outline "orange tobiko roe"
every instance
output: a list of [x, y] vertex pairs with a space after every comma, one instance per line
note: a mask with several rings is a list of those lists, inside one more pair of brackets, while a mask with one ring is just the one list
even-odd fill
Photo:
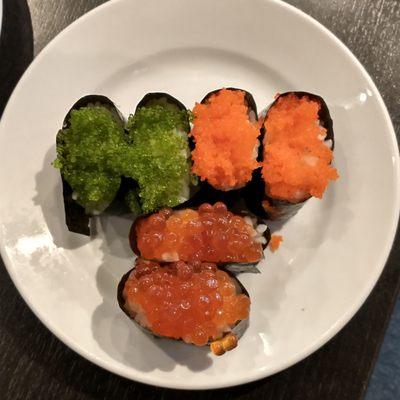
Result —
[[330, 180], [336, 180], [338, 176], [337, 170], [331, 164], [333, 157], [333, 152], [324, 142], [327, 133], [326, 129], [319, 125], [319, 104], [305, 96], [299, 98], [293, 94], [278, 98], [276, 103], [269, 111], [264, 125], [266, 132], [264, 140], [264, 159], [262, 169], [262, 174], [266, 184], [266, 194], [270, 197], [295, 203], [306, 199], [311, 196], [321, 198]]
[[136, 243], [141, 257], [152, 260], [157, 260], [167, 262], [182, 260], [183, 261], [196, 261], [220, 263], [225, 262], [257, 262], [262, 258], [263, 252], [262, 245], [266, 243], [266, 239], [253, 228], [251, 219], [238, 216], [227, 210], [226, 205], [218, 201], [214, 206], [207, 204], [201, 205], [197, 211], [189, 209], [174, 211], [170, 209], [163, 209], [159, 212], [148, 217], [140, 219], [135, 226]]
[[192, 154], [193, 165], [192, 172], [199, 176], [201, 180], [207, 180], [213, 187], [223, 190], [227, 190], [244, 186], [251, 178], [253, 170], [260, 166], [256, 159], [259, 142], [258, 138], [260, 134], [258, 122], [249, 122], [248, 110], [245, 100], [245, 92], [238, 90], [223, 89], [211, 96], [205, 104], [196, 104], [193, 110], [194, 120], [191, 135], [194, 139], [195, 148]]
[[282, 241], [283, 241], [283, 237], [279, 235], [272, 235], [270, 241], [268, 245], [271, 251], [274, 252], [279, 248]]
[[155, 334], [165, 337], [176, 339], [181, 339], [188, 343], [202, 346], [213, 340], [219, 339], [239, 321], [248, 318], [250, 306], [250, 298], [244, 294], [237, 294], [235, 284], [230, 276], [225, 272], [217, 269], [214, 263], [186, 263], [181, 261], [164, 265], [138, 258], [136, 262], [136, 267], [130, 274], [124, 286], [123, 295], [125, 302], [125, 307], [136, 321]]

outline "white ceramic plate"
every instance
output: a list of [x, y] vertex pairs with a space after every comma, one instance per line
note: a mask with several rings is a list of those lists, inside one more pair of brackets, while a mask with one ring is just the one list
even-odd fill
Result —
[[[312, 353], [338, 332], [355, 313], [371, 291], [381, 272], [392, 244], [399, 212], [399, 158], [395, 136], [387, 111], [375, 86], [361, 65], [337, 38], [308, 16], [282, 2], [261, 0], [178, 0], [158, 1], [120, 0], [105, 4], [71, 25], [42, 52], [22, 78], [7, 107], [0, 127], [0, 234], [2, 255], [11, 276], [22, 296], [43, 323], [66, 344], [91, 361], [120, 375], [150, 384], [178, 388], [216, 388], [252, 381], [280, 371]], [[242, 280], [252, 296], [252, 309], [250, 325], [237, 349], [219, 358], [211, 356], [207, 350], [165, 340], [153, 339], [136, 328], [116, 305], [116, 287], [121, 275], [133, 265], [127, 238], [130, 221], [104, 217], [97, 221], [100, 233], [91, 241], [67, 231], [63, 223], [63, 206], [59, 174], [50, 166], [55, 156], [55, 135], [69, 107], [81, 96], [90, 93], [107, 94], [127, 116], [146, 92], [167, 91], [191, 107], [208, 92], [223, 86], [237, 86], [252, 92], [260, 109], [270, 103], [276, 91], [303, 90], [318, 93], [328, 101], [333, 117], [336, 137], [335, 164], [340, 172], [340, 180], [329, 188], [322, 201], [312, 200], [281, 229], [284, 239], [281, 249], [260, 265], [261, 275], [244, 275]]]

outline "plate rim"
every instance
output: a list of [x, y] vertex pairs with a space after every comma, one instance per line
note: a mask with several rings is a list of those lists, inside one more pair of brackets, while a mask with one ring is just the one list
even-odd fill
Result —
[[[383, 271], [394, 243], [400, 214], [400, 185], [395, 185], [394, 194], [396, 207], [393, 211], [394, 217], [388, 232], [388, 239], [385, 247], [381, 253], [378, 271], [371, 281], [370, 287], [361, 295], [360, 300], [356, 302], [316, 341], [290, 357], [278, 367], [271, 371], [259, 370], [243, 378], [233, 378], [221, 384], [202, 384], [198, 385], [194, 382], [190, 382], [190, 386], [176, 382], [172, 382], [167, 379], [152, 378], [152, 374], [148, 374], [140, 371], [135, 371], [135, 377], [125, 371], [122, 367], [109, 365], [111, 364], [98, 358], [70, 339], [51, 325], [28, 300], [21, 286], [12, 266], [12, 262], [5, 250], [4, 234], [0, 230], [0, 252], [8, 273], [20, 295], [34, 314], [50, 332], [75, 352], [92, 363], [108, 371], [128, 379], [156, 386], [174, 389], [189, 390], [215, 389], [235, 386], [259, 380], [278, 373], [299, 362], [321, 348], [341, 330], [359, 310], [374, 288]], [[292, 12], [307, 24], [311, 24], [324, 34], [349, 57], [369, 84], [381, 110], [390, 136], [392, 148], [396, 150], [393, 155], [393, 174], [395, 182], [400, 182], [400, 161], [399, 148], [393, 124], [386, 106], [380, 93], [372, 78], [361, 63], [348, 47], [332, 32], [321, 23], [298, 8], [281, 0], [261, 0], [266, 3], [272, 3], [284, 8], [286, 12]], [[65, 28], [51, 40], [27, 68], [11, 95], [4, 110], [3, 116], [0, 122], [0, 134], [2, 130], [4, 118], [8, 113], [18, 95], [20, 89], [29, 78], [33, 70], [45, 55], [58, 45], [59, 40], [77, 25], [82, 23], [108, 7], [118, 7], [118, 4], [128, 0], [114, 0], [103, 3], [81, 16]]]

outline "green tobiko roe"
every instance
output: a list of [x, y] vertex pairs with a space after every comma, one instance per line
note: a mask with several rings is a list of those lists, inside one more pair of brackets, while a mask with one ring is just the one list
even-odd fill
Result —
[[190, 154], [187, 136], [187, 131], [189, 127], [187, 111], [170, 104], [154, 104], [138, 109], [134, 115], [129, 117], [126, 133], [122, 123], [113, 112], [102, 106], [87, 106], [71, 112], [68, 126], [57, 133], [57, 157], [53, 165], [60, 169], [63, 177], [73, 189], [73, 197], [85, 210], [89, 214], [99, 213], [112, 203], [121, 185], [121, 176], [131, 178], [138, 183], [139, 188], [132, 189], [125, 197], [125, 202], [134, 214], [151, 212], [163, 206], [173, 207], [188, 199], [189, 193], [190, 166], [189, 159]]
[[174, 207], [188, 198], [190, 171], [189, 157], [190, 153], [187, 139], [188, 115], [186, 110], [182, 110], [170, 105], [155, 104], [150, 106], [139, 108], [134, 115], [130, 116], [127, 124], [128, 138], [132, 156], [129, 163], [125, 166], [124, 173], [137, 181], [139, 185], [139, 195], [143, 211], [150, 212], [162, 207]]
[[63, 177], [74, 190], [74, 199], [85, 208], [86, 213], [94, 213], [103, 211], [113, 200], [119, 188], [121, 180], [121, 169], [129, 156], [128, 145], [124, 136], [125, 134], [122, 124], [110, 110], [101, 106], [87, 106], [71, 112], [68, 127], [59, 131], [57, 137], [57, 157], [53, 165], [60, 169]]

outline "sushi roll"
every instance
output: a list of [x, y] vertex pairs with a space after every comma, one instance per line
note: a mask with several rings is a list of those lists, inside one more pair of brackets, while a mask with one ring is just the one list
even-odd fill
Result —
[[331, 165], [333, 158], [334, 140], [333, 125], [327, 105], [321, 97], [314, 94], [303, 92], [288, 92], [278, 95], [266, 113], [262, 126], [263, 136], [262, 169], [256, 172], [253, 181], [249, 186], [245, 197], [249, 209], [257, 215], [263, 218], [283, 221], [295, 214], [310, 197], [322, 198], [329, 182], [338, 179], [337, 170]]
[[124, 119], [112, 101], [104, 96], [90, 95], [82, 98], [74, 104], [65, 117], [62, 128], [57, 134], [56, 143], [57, 157], [53, 164], [60, 170], [62, 180], [66, 225], [70, 231], [90, 236], [89, 220], [90, 216], [99, 214], [103, 211], [112, 203], [119, 189], [121, 180], [118, 162], [120, 154], [124, 154], [126, 150], [126, 145], [124, 129]]
[[175, 262], [179, 260], [189, 262], [195, 261], [216, 263], [220, 266], [238, 263], [247, 266], [256, 265], [263, 257], [263, 250], [267, 245], [270, 238], [270, 233], [266, 224], [257, 225], [256, 219], [249, 216], [242, 216], [236, 215], [229, 211], [224, 203], [218, 202], [213, 205], [203, 204], [196, 210], [191, 209], [175, 210], [166, 208], [153, 215], [137, 219], [132, 226], [130, 234], [130, 243], [133, 250], [138, 256], [151, 260], [162, 262]]
[[168, 94], [164, 93], [148, 93], [139, 103], [134, 114], [129, 117], [127, 125], [127, 132], [131, 155], [131, 162], [126, 165], [123, 175], [130, 178], [137, 183], [137, 187], [133, 189], [140, 204], [143, 213], [149, 213], [164, 207], [173, 207], [185, 202], [190, 198], [197, 184], [191, 173], [191, 168], [189, 142], [190, 125], [188, 112], [183, 104]]
[[156, 336], [178, 340], [198, 346], [210, 345], [214, 354], [220, 355], [236, 346], [238, 338], [242, 335], [247, 326], [250, 307], [250, 299], [248, 293], [238, 280], [226, 272], [217, 269], [216, 264], [199, 262], [187, 263], [182, 261], [171, 263], [160, 263], [139, 258], [136, 261], [135, 268], [124, 275], [119, 284], [117, 296], [119, 305], [123, 312], [127, 315], [146, 331]]
[[[253, 171], [260, 166], [257, 159], [260, 132], [257, 117], [257, 110], [255, 102], [251, 94], [243, 90], [234, 88], [225, 88], [211, 92], [198, 104], [193, 108], [193, 127], [190, 135], [194, 143], [192, 154], [193, 165], [192, 172], [199, 177], [203, 185], [202, 193], [206, 192], [209, 197], [203, 197], [203, 201], [224, 200], [227, 196], [218, 197], [218, 192], [226, 192], [243, 188], [251, 180]], [[216, 195], [211, 198], [210, 193]]]

